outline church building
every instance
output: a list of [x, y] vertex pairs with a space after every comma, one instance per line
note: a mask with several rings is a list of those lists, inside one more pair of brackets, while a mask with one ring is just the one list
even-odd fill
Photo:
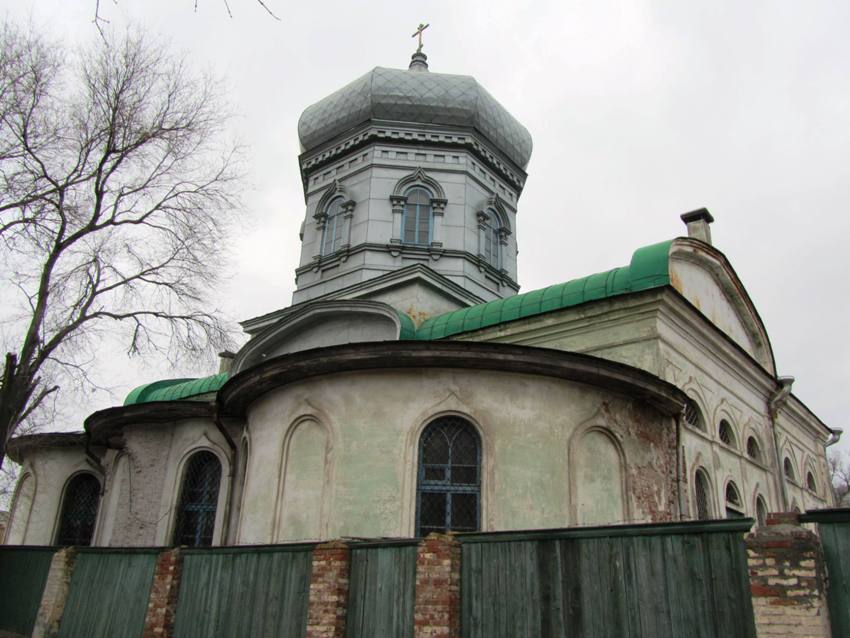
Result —
[[832, 506], [824, 449], [838, 437], [792, 393], [793, 378], [777, 376], [769, 335], [729, 260], [711, 242], [712, 216], [705, 208], [682, 215], [684, 234], [614, 257], [621, 266], [521, 294], [517, 273], [518, 211], [532, 149], [531, 133], [472, 77], [431, 72], [420, 46], [407, 69], [375, 68], [305, 110], [297, 126], [302, 149], [299, 159], [306, 206], [292, 305], [241, 323], [249, 339], [237, 353], [223, 353], [218, 375], [147, 382], [130, 392], [123, 404], [90, 414], [82, 432], [23, 435], [9, 442], [8, 455], [22, 466], [6, 539], [7, 544], [129, 546], [268, 544], [304, 540], [424, 536], [433, 530], [488, 531], [739, 517], [765, 518], [767, 512]]

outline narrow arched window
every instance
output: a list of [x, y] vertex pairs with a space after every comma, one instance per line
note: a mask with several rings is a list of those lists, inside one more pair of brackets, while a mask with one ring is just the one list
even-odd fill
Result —
[[756, 515], [758, 526], [762, 527], [766, 525], [767, 509], [766, 502], [760, 494], [756, 500]]
[[186, 462], [178, 504], [177, 515], [173, 541], [175, 545], [196, 546], [211, 546], [213, 539], [221, 473], [221, 465], [217, 457], [212, 452], [202, 451], [196, 453]]
[[480, 527], [481, 455], [479, 434], [470, 423], [460, 417], [442, 417], [428, 425], [420, 438], [417, 489], [416, 536], [424, 536], [432, 532], [459, 531], [477, 531]]
[[727, 484], [726, 491], [726, 518], [739, 518], [744, 516], [743, 507], [739, 491], [736, 485], [732, 480]]
[[432, 223], [432, 217], [431, 194], [425, 189], [421, 187], [414, 187], [405, 192], [405, 199], [404, 212], [402, 218], [402, 235], [403, 243], [407, 244], [427, 246], [431, 243]]
[[91, 544], [99, 503], [100, 491], [100, 484], [96, 477], [88, 473], [82, 473], [73, 477], [68, 483], [64, 494], [59, 527], [56, 540], [56, 545], [67, 546], [71, 545], [82, 546], [87, 546]]
[[718, 432], [720, 440], [725, 444], [732, 447], [737, 447], [735, 435], [731, 425], [725, 419], [720, 421]]
[[501, 249], [500, 226], [499, 216], [494, 209], [487, 209], [487, 217], [484, 222], [483, 237], [484, 244], [483, 249], [483, 255], [487, 263], [495, 269], [501, 269]]
[[712, 514], [712, 509], [710, 503], [710, 490], [708, 477], [704, 471], [701, 469], [696, 472], [695, 479], [694, 490], [697, 518], [701, 520], [707, 520], [711, 518]]
[[817, 486], [815, 478], [813, 472], [809, 471], [806, 478], [806, 485], [809, 490], [817, 494]]
[[796, 481], [796, 477], [791, 459], [789, 457], [785, 457], [783, 464], [783, 470], [785, 478], [792, 481]]
[[685, 404], [684, 415], [685, 422], [692, 427], [696, 428], [703, 431], [706, 429], [703, 417], [701, 411], [696, 402], [692, 399], [688, 399]]
[[753, 460], [758, 462], [762, 462], [762, 457], [760, 445], [755, 437], [751, 436], [747, 439], [747, 455]]
[[325, 210], [325, 222], [322, 240], [321, 255], [323, 256], [330, 255], [341, 247], [342, 243], [343, 219], [343, 197], [337, 197], [330, 202]]

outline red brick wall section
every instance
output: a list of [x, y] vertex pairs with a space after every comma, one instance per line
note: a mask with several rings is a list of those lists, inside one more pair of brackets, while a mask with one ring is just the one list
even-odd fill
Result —
[[456, 638], [460, 636], [460, 565], [461, 559], [460, 544], [450, 535], [432, 533], [419, 545], [417, 558], [414, 608], [414, 638]]
[[345, 625], [348, 599], [349, 579], [350, 551], [347, 545], [339, 540], [319, 545], [313, 551], [306, 638], [343, 638], [345, 633]]
[[768, 516], [767, 526], [759, 528], [746, 538], [751, 590], [758, 638], [827, 638], [831, 636], [827, 610], [823, 559], [819, 540], [812, 532], [801, 527], [796, 514], [783, 513]]
[[68, 547], [59, 550], [53, 555], [32, 634], [32, 638], [52, 638], [58, 635], [59, 627], [68, 594], [71, 577], [76, 557], [76, 552], [74, 548]]
[[173, 634], [173, 626], [180, 580], [182, 571], [182, 556], [178, 548], [160, 552], [157, 558], [144, 625], [143, 638], [170, 638]]

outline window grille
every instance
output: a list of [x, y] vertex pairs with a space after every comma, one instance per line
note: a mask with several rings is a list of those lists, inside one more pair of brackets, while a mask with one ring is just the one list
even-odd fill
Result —
[[688, 399], [685, 406], [684, 415], [686, 423], [693, 427], [704, 431], [705, 427], [700, 409], [694, 400]]
[[747, 455], [753, 460], [761, 462], [762, 458], [761, 454], [761, 450], [757, 440], [752, 436], [750, 436], [747, 441]]
[[743, 508], [738, 489], [734, 482], [730, 481], [726, 488], [726, 518], [738, 518], [743, 517]]
[[323, 234], [321, 253], [324, 256], [331, 254], [340, 248], [342, 243], [343, 219], [342, 220], [343, 209], [342, 204], [343, 200], [341, 197], [337, 197], [327, 205], [326, 216]]
[[811, 471], [807, 473], [807, 477], [806, 481], [807, 487], [810, 491], [817, 493], [817, 485], [813, 474]]
[[100, 483], [92, 474], [84, 473], [73, 477], [68, 484], [65, 492], [60, 520], [60, 527], [57, 536], [56, 544], [62, 546], [87, 546], [91, 544], [98, 509], [100, 492]]
[[756, 502], [756, 514], [758, 526], [766, 526], [767, 508], [766, 503], [762, 497], [758, 495]]
[[719, 427], [719, 438], [723, 443], [732, 447], [736, 447], [735, 436], [731, 426], [726, 420], [721, 420]]
[[443, 417], [428, 425], [420, 438], [417, 491], [416, 536], [425, 536], [431, 532], [460, 531], [477, 531], [480, 527], [480, 442], [478, 434], [470, 423], [458, 417]]
[[701, 520], [707, 520], [711, 518], [711, 510], [709, 497], [710, 493], [707, 477], [703, 471], [699, 470], [696, 474], [695, 479], [695, 487], [694, 485], [697, 518]]
[[406, 192], [406, 199], [402, 221], [402, 243], [427, 246], [431, 241], [431, 194], [422, 187], [414, 187]]
[[785, 476], [788, 480], [795, 481], [796, 479], [794, 470], [793, 465], [789, 457], [785, 457], [783, 464], [783, 471]]
[[197, 546], [208, 546], [212, 544], [221, 473], [221, 465], [217, 457], [212, 452], [202, 451], [193, 455], [186, 463], [178, 507], [174, 536], [174, 545]]

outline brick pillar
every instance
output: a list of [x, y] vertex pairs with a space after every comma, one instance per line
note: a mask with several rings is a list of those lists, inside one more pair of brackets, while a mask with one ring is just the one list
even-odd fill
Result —
[[53, 555], [32, 634], [32, 638], [52, 638], [58, 635], [59, 626], [67, 599], [71, 577], [76, 557], [76, 552], [74, 548], [68, 547], [59, 550]]
[[414, 612], [414, 638], [438, 637], [443, 638], [456, 638], [460, 636], [460, 565], [461, 561], [460, 544], [450, 535], [432, 533], [420, 543], [417, 555]]
[[182, 556], [178, 547], [160, 553], [156, 561], [153, 581], [151, 587], [142, 638], [170, 638], [173, 633], [173, 626], [176, 609], [178, 592], [182, 571]]
[[755, 616], [757, 635], [761, 638], [793, 637], [798, 638], [830, 638], [831, 634], [828, 616], [822, 551], [816, 535], [800, 526], [798, 516], [793, 513], [769, 514], [767, 526], [759, 528], [746, 539], [752, 599]]
[[306, 638], [344, 638], [348, 598], [349, 580], [350, 550], [344, 542], [335, 541], [319, 545], [313, 550]]

